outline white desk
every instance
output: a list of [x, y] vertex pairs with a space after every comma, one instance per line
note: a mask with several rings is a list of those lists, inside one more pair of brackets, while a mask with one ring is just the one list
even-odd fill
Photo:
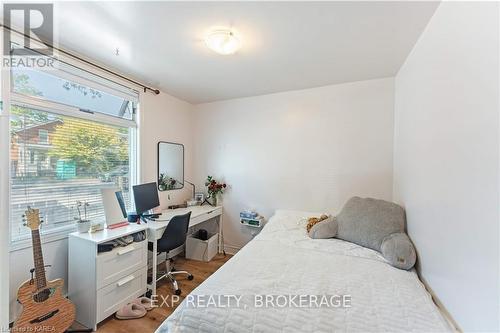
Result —
[[152, 283], [148, 285], [148, 290], [149, 288], [154, 296], [156, 293], [157, 257], [156, 255], [157, 251], [157, 240], [161, 238], [171, 218], [177, 215], [185, 214], [191, 211], [189, 227], [195, 226], [201, 223], [217, 217], [219, 218], [219, 231], [218, 229], [219, 237], [219, 243], [218, 252], [220, 253], [222, 248], [221, 243], [222, 240], [220, 236], [221, 235], [222, 221], [222, 207], [220, 206], [215, 207], [209, 206], [194, 206], [192, 207], [164, 210], [158, 220], [159, 221], [151, 221], [144, 225], [148, 230], [148, 242], [153, 242], [152, 271]]

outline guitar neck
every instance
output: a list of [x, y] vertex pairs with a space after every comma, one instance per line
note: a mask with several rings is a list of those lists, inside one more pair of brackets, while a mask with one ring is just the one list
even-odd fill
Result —
[[41, 289], [46, 287], [47, 283], [45, 272], [45, 267], [43, 259], [42, 251], [41, 247], [40, 234], [38, 229], [32, 231], [33, 255], [34, 260], [35, 272], [35, 278], [37, 289]]

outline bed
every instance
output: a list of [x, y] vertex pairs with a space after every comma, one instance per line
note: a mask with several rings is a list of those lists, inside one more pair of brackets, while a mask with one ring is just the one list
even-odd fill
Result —
[[[406, 271], [390, 266], [380, 253], [339, 239], [310, 239], [305, 230], [306, 218], [318, 214], [307, 212], [278, 210], [260, 233], [223, 266], [194, 290], [191, 295], [201, 297], [208, 295], [241, 295], [240, 303], [225, 307], [209, 306], [196, 307], [184, 300], [171, 315], [158, 328], [157, 333], [177, 332], [448, 332], [453, 330], [432, 300], [414, 270]], [[290, 301], [283, 307], [265, 307], [256, 302], [256, 295], [350, 295], [350, 304], [344, 302], [342, 307], [323, 306], [297, 307]]]

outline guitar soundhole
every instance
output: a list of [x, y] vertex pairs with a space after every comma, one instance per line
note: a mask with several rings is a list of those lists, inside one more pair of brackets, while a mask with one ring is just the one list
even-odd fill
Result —
[[33, 296], [34, 301], [40, 303], [38, 302], [43, 302], [47, 300], [50, 297], [51, 293], [52, 293], [50, 288], [46, 288], [48, 289], [44, 289], [37, 293]]

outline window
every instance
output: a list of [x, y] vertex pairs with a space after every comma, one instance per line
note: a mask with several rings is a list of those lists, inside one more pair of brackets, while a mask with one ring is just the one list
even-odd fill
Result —
[[23, 226], [22, 217], [28, 205], [39, 209], [44, 222], [41, 228], [42, 233], [59, 232], [73, 228], [78, 217], [77, 201], [88, 202], [87, 217], [93, 221], [104, 221], [104, 210], [102, 204], [101, 189], [113, 187], [122, 190], [127, 207], [131, 205], [131, 185], [135, 183], [136, 124], [134, 120], [137, 101], [137, 93], [123, 94], [123, 86], [113, 96], [111, 87], [116, 83], [105, 82], [101, 77], [95, 86], [107, 84], [107, 93], [93, 88], [86, 84], [96, 78], [89, 74], [81, 81], [76, 75], [71, 78], [79, 81], [69, 81], [67, 73], [53, 69], [50, 74], [33, 69], [13, 69], [11, 72], [10, 139], [10, 203], [11, 243], [30, 238], [30, 229]]
[[[11, 67], [11, 91], [20, 94], [33, 97], [39, 100], [44, 100], [74, 107], [89, 112], [96, 112], [124, 119], [133, 120], [137, 102], [137, 91], [131, 89], [95, 74], [79, 68], [62, 61], [55, 61], [56, 70], [27, 67]], [[11, 51], [18, 47], [15, 43], [11, 43]], [[33, 51], [29, 51], [34, 55], [41, 56]]]
[[[74, 218], [78, 217], [76, 206], [77, 201], [89, 201], [88, 218], [95, 220], [104, 217], [100, 188], [115, 186], [122, 190], [128, 204], [130, 203], [130, 164], [131, 128], [114, 126], [13, 105], [11, 121], [11, 167], [13, 171], [11, 178], [11, 195], [12, 239], [15, 240], [29, 234], [29, 230], [21, 224], [21, 217], [27, 205], [38, 208], [45, 221], [44, 230], [47, 230], [74, 223]], [[31, 132], [38, 126], [49, 127], [53, 140], [43, 151], [33, 142]], [[24, 157], [17, 154], [20, 149], [29, 155], [30, 164], [24, 163]], [[47, 156], [52, 157], [53, 163], [47, 163]]]
[[[12, 91], [22, 94], [35, 97], [39, 99], [51, 101], [66, 105], [70, 105], [89, 112], [97, 112], [121, 118], [132, 119], [135, 106], [135, 104], [129, 101], [124, 93], [124, 97], [112, 95], [104, 91], [104, 87], [100, 90], [96, 88], [71, 81], [67, 79], [55, 76], [51, 71], [45, 71], [14, 67], [12, 70]], [[72, 74], [63, 76], [74, 78]], [[58, 75], [65, 72], [57, 71]]]
[[48, 144], [48, 130], [44, 129], [39, 129], [38, 134], [38, 143], [41, 144]]

